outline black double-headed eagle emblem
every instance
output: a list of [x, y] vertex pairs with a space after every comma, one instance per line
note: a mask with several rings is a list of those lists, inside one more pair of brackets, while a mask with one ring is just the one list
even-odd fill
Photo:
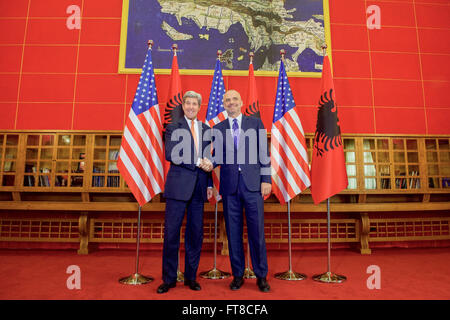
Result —
[[337, 111], [337, 107], [333, 98], [333, 89], [331, 89], [327, 92], [326, 90], [321, 97], [319, 103], [318, 115], [314, 140], [314, 149], [316, 150], [318, 157], [329, 151], [342, 146], [341, 133]]

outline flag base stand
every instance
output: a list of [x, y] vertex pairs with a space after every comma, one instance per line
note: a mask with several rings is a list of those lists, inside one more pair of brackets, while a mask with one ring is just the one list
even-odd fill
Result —
[[248, 279], [255, 279], [256, 277], [255, 273], [248, 267], [244, 270], [243, 278]]
[[214, 268], [208, 271], [202, 272], [199, 275], [200, 277], [208, 279], [224, 279], [230, 277], [230, 273], [219, 270], [219, 269]]
[[299, 273], [294, 272], [290, 270], [285, 272], [275, 274], [274, 277], [281, 280], [304, 280], [308, 277], [306, 275]]
[[123, 284], [132, 285], [139, 285], [148, 283], [154, 280], [152, 277], [149, 277], [141, 275], [137, 273], [134, 274], [120, 279], [119, 278], [119, 282]]
[[313, 276], [313, 280], [320, 282], [327, 283], [341, 283], [347, 280], [348, 279], [344, 276], [335, 274], [331, 272], [325, 272], [325, 273]]

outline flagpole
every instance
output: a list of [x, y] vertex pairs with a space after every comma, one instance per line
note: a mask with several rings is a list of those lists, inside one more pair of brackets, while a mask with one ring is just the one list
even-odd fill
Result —
[[[247, 252], [246, 257], [247, 255], [246, 262], [246, 268], [244, 269], [244, 273], [243, 278], [249, 279], [253, 279], [257, 277], [256, 276], [253, 270], [251, 269], [250, 264], [250, 252], [249, 237], [247, 236]], [[248, 236], [248, 228], [247, 230], [247, 234]]]
[[214, 237], [214, 254], [213, 269], [217, 270], [216, 269], [216, 265], [217, 251], [217, 201], [215, 204], [215, 220]]
[[[307, 276], [303, 274], [294, 272], [292, 271], [291, 246], [291, 233], [290, 204], [290, 200], [287, 201], [288, 225], [288, 250], [289, 266], [289, 270], [285, 272], [274, 274], [275, 278], [282, 280], [304, 280], [308, 277]], [[285, 50], [283, 48], [280, 52], [282, 62], [284, 63]]]
[[[178, 250], [178, 255], [177, 272], [177, 282], [184, 282], [184, 274], [180, 269], [180, 250], [181, 245]], [[181, 231], [180, 233], [180, 245], [181, 243]]]
[[[328, 196], [327, 201], [327, 257], [327, 272], [313, 276], [313, 280], [320, 282], [327, 283], [340, 283], [346, 280], [345, 276], [335, 274], [331, 272], [331, 229], [330, 206], [330, 200]], [[323, 55], [325, 59], [326, 54], [327, 44], [323, 44], [322, 48], [323, 50]]]
[[140, 275], [138, 271], [139, 265], [139, 248], [140, 240], [141, 218], [141, 206], [139, 206], [138, 215], [137, 240], [136, 238], [137, 243], [136, 254], [136, 264], [135, 273], [132, 275], [119, 279], [119, 282], [123, 284], [136, 285], [145, 284], [150, 282], [154, 280], [152, 277], [148, 277], [146, 276]]
[[[138, 224], [137, 228], [136, 251], [136, 264], [135, 273], [127, 277], [126, 277], [119, 279], [119, 282], [123, 284], [136, 285], [145, 284], [150, 282], [154, 280], [152, 277], [142, 276], [144, 275], [139, 274], [138, 270], [139, 266], [139, 252], [140, 240], [141, 218], [141, 207], [139, 204], [138, 213]], [[154, 43], [152, 39], [148, 41], [148, 46], [151, 51]]]
[[313, 276], [313, 280], [320, 282], [327, 283], [341, 283], [345, 281], [346, 281], [346, 277], [341, 275], [336, 274], [331, 272], [331, 233], [330, 204], [330, 200], [328, 197], [327, 202], [327, 227], [328, 243], [327, 266], [327, 272], [323, 273], [324, 274], [315, 275]]
[[290, 208], [290, 201], [289, 199], [287, 203], [288, 209], [288, 248], [289, 266], [289, 270], [285, 272], [274, 274], [275, 278], [282, 280], [304, 280], [308, 277], [306, 275], [292, 271], [292, 262], [291, 255], [292, 257], [291, 248], [291, 229]]
[[230, 277], [230, 273], [222, 271], [216, 268], [217, 245], [217, 223], [218, 219], [217, 215], [218, 209], [218, 204], [216, 200], [215, 207], [215, 218], [214, 239], [214, 259], [213, 268], [210, 270], [202, 272], [198, 275], [203, 278], [216, 280], [214, 279], [224, 279]]
[[[180, 255], [181, 245], [178, 250], [178, 255], [177, 272], [177, 282], [184, 282], [184, 274], [180, 269]], [[173, 44], [172, 47], [173, 52], [174, 56], [177, 56], [177, 51], [178, 47], [177, 44]], [[181, 232], [180, 234], [180, 245], [181, 243]]]
[[[215, 194], [211, 195], [215, 198], [215, 208], [214, 212], [215, 214], [214, 239], [214, 255], [213, 268], [207, 271], [199, 273], [199, 276], [203, 278], [216, 280], [217, 279], [224, 279], [230, 277], [230, 273], [222, 271], [219, 269], [217, 269], [217, 241], [218, 219], [218, 202], [219, 200]], [[217, 59], [220, 63], [222, 52], [221, 50], [217, 50]], [[211, 100], [211, 95], [213, 91], [213, 85], [211, 88], [210, 98]], [[211, 136], [211, 147], [213, 142]], [[215, 76], [213, 76], [213, 81], [214, 83]], [[216, 63], [217, 66], [217, 60]], [[219, 74], [222, 75], [222, 73]], [[208, 106], [209, 109], [209, 103]]]
[[245, 268], [243, 277], [247, 279], [252, 279], [256, 278], [256, 276], [253, 270], [251, 269], [250, 264], [250, 250], [249, 241], [247, 237], [247, 257], [246, 268]]

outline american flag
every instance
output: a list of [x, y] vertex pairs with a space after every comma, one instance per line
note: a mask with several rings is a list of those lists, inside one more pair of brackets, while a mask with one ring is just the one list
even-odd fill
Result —
[[283, 61], [281, 60], [278, 80], [277, 93], [275, 104], [271, 134], [271, 163], [272, 185], [273, 192], [281, 203], [287, 202], [310, 186], [310, 172], [308, 164], [308, 158], [305, 137], [301, 122], [296, 110], [294, 100], [287, 76]]
[[216, 124], [226, 119], [226, 113], [223, 104], [223, 95], [225, 94], [225, 90], [220, 61], [219, 57], [216, 62], [213, 80], [210, 93], [206, 118], [209, 126], [212, 127]]
[[164, 184], [163, 161], [162, 124], [158, 102], [151, 53], [151, 48], [149, 47], [143, 67], [141, 75], [134, 99], [127, 119], [121, 144], [117, 166], [127, 184], [140, 206], [142, 206], [163, 190]]
[[[216, 62], [215, 70], [212, 84], [210, 94], [206, 116], [206, 120], [209, 126], [212, 127], [216, 124], [226, 119], [227, 115], [223, 105], [223, 97], [225, 93], [225, 90], [220, 61], [219, 57]], [[219, 168], [215, 168], [212, 172], [212, 177], [214, 186], [218, 192], [219, 189], [220, 181], [220, 173]], [[218, 193], [215, 199], [213, 196], [209, 201], [213, 204], [220, 201], [221, 197]]]

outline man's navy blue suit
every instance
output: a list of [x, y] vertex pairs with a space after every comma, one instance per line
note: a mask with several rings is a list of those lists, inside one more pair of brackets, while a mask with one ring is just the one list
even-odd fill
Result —
[[[243, 245], [243, 208], [245, 211], [253, 270], [258, 278], [265, 278], [268, 271], [264, 230], [264, 217], [263, 198], [261, 194], [261, 182], [271, 183], [270, 168], [270, 160], [267, 145], [267, 135], [263, 124], [260, 119], [242, 115], [238, 147], [234, 146], [229, 120], [227, 119], [214, 126], [214, 130], [220, 131], [218, 140], [213, 132], [214, 160], [214, 166], [221, 165], [220, 174], [220, 183], [219, 192], [223, 197], [224, 213], [232, 272], [234, 277], [242, 277], [245, 269], [245, 261]], [[256, 139], [251, 141], [246, 137], [246, 133]], [[263, 135], [259, 136], [260, 129]], [[228, 162], [233, 159], [232, 163]]]
[[[207, 187], [212, 185], [211, 174], [204, 171], [196, 166], [197, 159], [205, 157], [211, 158], [210, 148], [206, 147], [210, 145], [210, 128], [205, 124], [199, 121], [196, 130], [200, 131], [199, 148], [199, 156], [195, 150], [194, 141], [188, 124], [184, 116], [178, 122], [168, 125], [165, 134], [165, 159], [171, 162], [166, 179], [164, 194], [166, 202], [163, 254], [163, 282], [168, 283], [175, 283], [177, 278], [178, 252], [180, 241], [180, 230], [184, 216], [187, 209], [187, 218], [185, 238], [185, 269], [184, 276], [185, 280], [195, 280], [199, 262], [203, 238], [203, 219], [204, 203], [207, 199]], [[182, 147], [172, 154], [173, 149], [180, 147], [181, 141], [188, 144], [184, 146], [190, 149], [190, 154], [183, 154]], [[181, 132], [185, 140], [178, 139], [171, 141], [173, 137]], [[210, 150], [202, 155], [202, 150]]]

